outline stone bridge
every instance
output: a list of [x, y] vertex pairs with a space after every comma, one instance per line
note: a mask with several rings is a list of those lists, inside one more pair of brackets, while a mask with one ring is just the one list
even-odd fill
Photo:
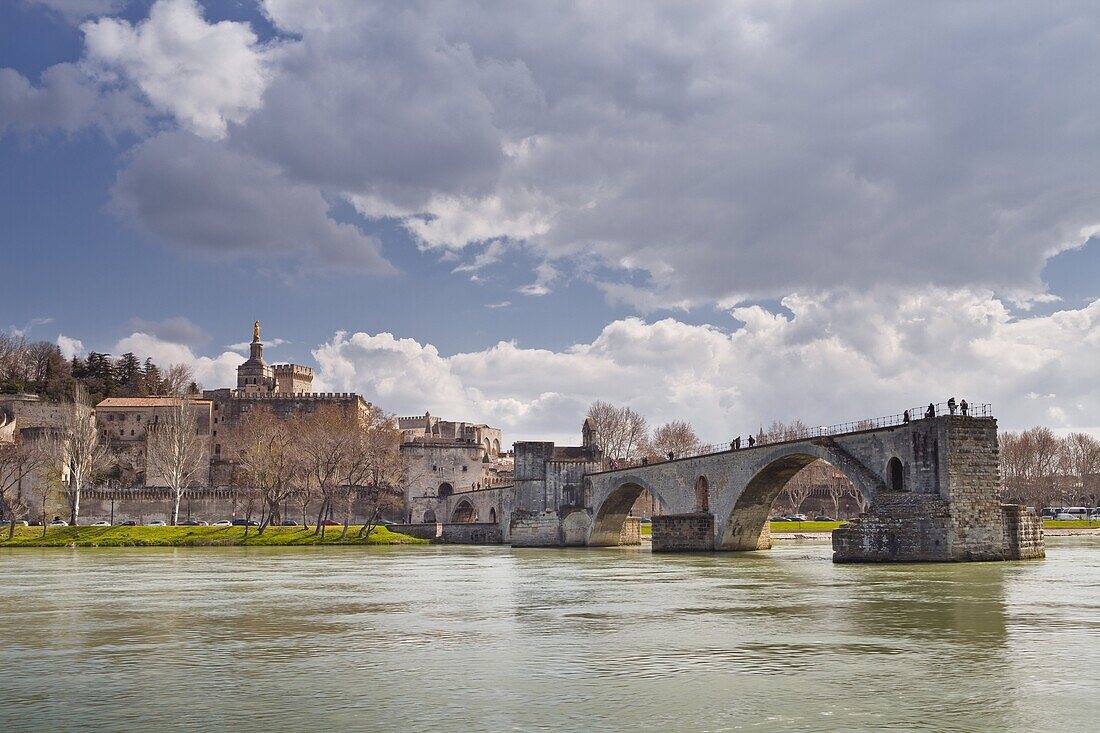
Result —
[[[540, 488], [536, 482], [520, 482], [510, 530], [513, 545], [617, 545], [629, 510], [644, 489], [657, 499], [667, 514], [653, 518], [653, 551], [755, 550], [769, 547], [768, 517], [774, 502], [789, 479], [815, 459], [827, 461], [849, 478], [871, 503], [867, 513], [833, 533], [834, 561], [949, 561], [1020, 559], [1044, 556], [1041, 524], [1036, 516], [1000, 503], [997, 428], [994, 418], [948, 415], [839, 434], [823, 435], [615, 470], [584, 472], [579, 490]], [[524, 445], [517, 443], [517, 461]], [[540, 497], [545, 509], [537, 512]]]

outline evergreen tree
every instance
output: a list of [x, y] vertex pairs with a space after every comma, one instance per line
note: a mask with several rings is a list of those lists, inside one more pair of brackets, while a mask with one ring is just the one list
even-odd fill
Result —
[[129, 397], [146, 396], [148, 392], [141, 364], [133, 353], [127, 351], [118, 361], [116, 367], [116, 373], [121, 393]]
[[163, 393], [163, 380], [160, 371], [151, 358], [147, 358], [144, 364], [144, 381], [147, 394], [157, 395]]

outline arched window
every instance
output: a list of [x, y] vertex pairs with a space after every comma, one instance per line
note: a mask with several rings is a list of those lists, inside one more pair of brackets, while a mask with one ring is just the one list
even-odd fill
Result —
[[453, 487], [449, 482], [444, 482], [439, 485], [437, 494], [438, 498], [445, 498], [451, 496], [454, 492]]
[[893, 490], [900, 491], [904, 490], [903, 481], [904, 472], [903, 465], [898, 457], [892, 457], [888, 463], [887, 469], [888, 489]]
[[695, 485], [695, 507], [697, 512], [709, 512], [709, 485], [707, 479], [703, 476], [699, 476]]

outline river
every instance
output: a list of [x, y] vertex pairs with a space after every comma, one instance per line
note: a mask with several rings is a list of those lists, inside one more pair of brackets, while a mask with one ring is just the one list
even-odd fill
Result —
[[789, 545], [763, 553], [655, 556], [645, 549], [514, 550], [504, 547], [260, 548], [0, 550], [0, 731], [268, 731], [272, 730], [481, 731], [1044, 731], [1100, 729], [1100, 546], [1096, 539], [1049, 539], [1047, 560], [1024, 563], [880, 566], [832, 565], [827, 544]]

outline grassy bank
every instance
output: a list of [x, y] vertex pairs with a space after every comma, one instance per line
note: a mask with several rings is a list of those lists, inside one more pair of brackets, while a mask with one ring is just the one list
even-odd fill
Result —
[[44, 538], [41, 527], [17, 527], [14, 538], [8, 541], [6, 526], [0, 533], [0, 547], [116, 547], [243, 546], [363, 545], [424, 544], [428, 541], [389, 531], [384, 527], [376, 527], [368, 537], [358, 538], [359, 526], [350, 526], [347, 540], [340, 542], [341, 527], [327, 527], [324, 542], [310, 530], [304, 530], [300, 527], [270, 527], [261, 535], [252, 527], [246, 540], [244, 527], [152, 527], [138, 526], [90, 527], [48, 527]]

